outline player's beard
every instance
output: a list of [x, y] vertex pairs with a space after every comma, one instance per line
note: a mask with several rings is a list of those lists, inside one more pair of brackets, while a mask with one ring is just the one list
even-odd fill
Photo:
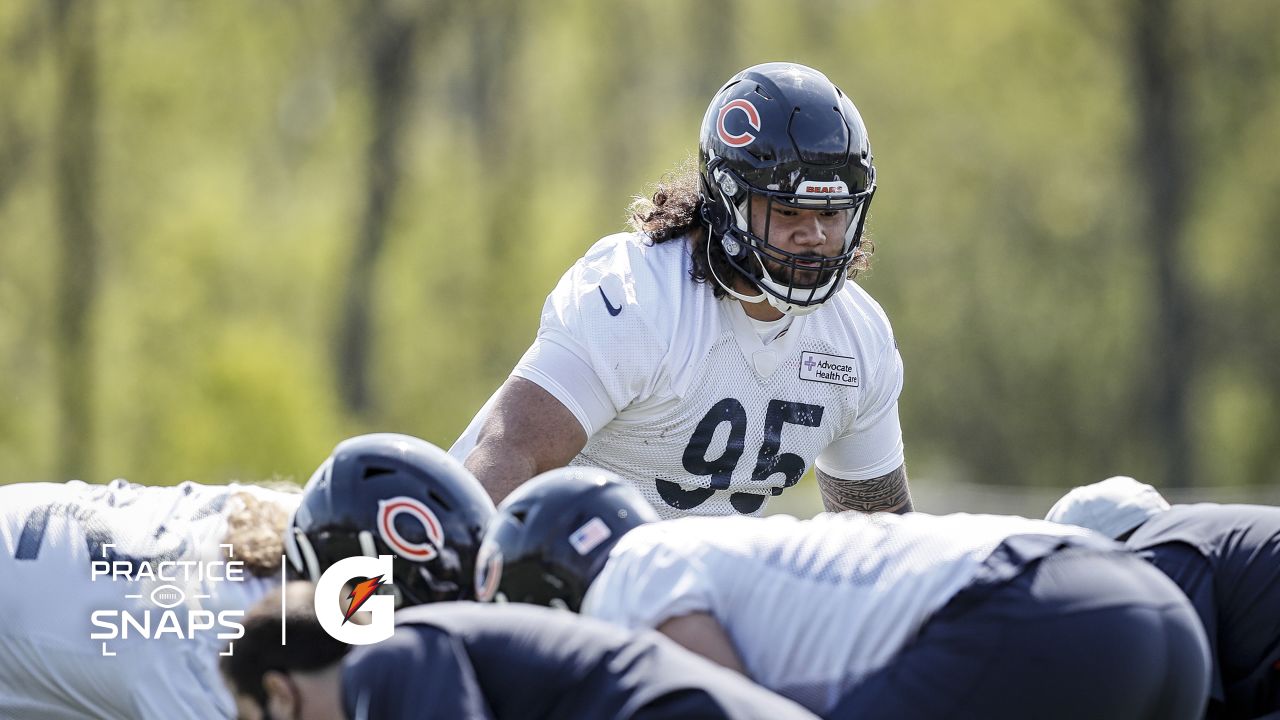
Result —
[[[806, 290], [822, 287], [832, 279], [837, 271], [833, 268], [819, 270], [815, 267], [807, 270], [804, 265], [796, 266], [793, 273], [792, 266], [769, 255], [762, 254], [761, 258], [769, 275], [774, 281], [797, 289]], [[809, 259], [820, 261], [825, 257], [815, 254], [803, 256], [800, 260]]]

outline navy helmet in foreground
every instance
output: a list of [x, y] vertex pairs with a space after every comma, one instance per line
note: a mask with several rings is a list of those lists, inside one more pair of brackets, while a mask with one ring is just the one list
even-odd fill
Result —
[[660, 519], [655, 511], [636, 489], [609, 471], [582, 467], [568, 467], [552, 470], [530, 480], [502, 501], [485, 534], [477, 562], [476, 597], [484, 601], [500, 597], [508, 601], [562, 607], [577, 612], [589, 585], [602, 569], [612, 546], [631, 528]]
[[1162, 571], [1182, 590], [1197, 611], [1215, 654], [1208, 717], [1245, 718], [1280, 718], [1280, 508], [1260, 505], [1200, 503], [1171, 505], [1154, 487], [1124, 475], [1071, 490], [1053, 506], [1046, 519], [1084, 527], [1121, 541], [1130, 550]]
[[494, 510], [491, 500], [471, 473], [441, 449], [421, 439], [407, 435], [381, 433], [356, 436], [339, 444], [308, 481], [302, 502], [291, 519], [284, 538], [289, 563], [296, 576], [317, 581], [326, 568], [349, 556], [395, 555], [393, 586], [398, 606], [471, 598], [475, 557], [483, 530]]

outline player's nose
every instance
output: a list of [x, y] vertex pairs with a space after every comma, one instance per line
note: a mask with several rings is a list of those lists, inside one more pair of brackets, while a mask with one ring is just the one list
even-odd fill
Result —
[[824, 244], [827, 238], [826, 230], [818, 213], [802, 213], [793, 227], [793, 239], [797, 245], [810, 246], [819, 246]]

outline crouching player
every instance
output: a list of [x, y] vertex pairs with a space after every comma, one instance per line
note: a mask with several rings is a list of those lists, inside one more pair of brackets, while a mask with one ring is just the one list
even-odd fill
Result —
[[0, 718], [232, 718], [234, 706], [218, 679], [217, 654], [243, 632], [240, 622], [246, 610], [265, 593], [280, 572], [283, 528], [300, 495], [248, 485], [147, 487], [118, 480], [106, 486], [81, 483], [26, 483], [0, 487], [0, 628]]
[[1089, 528], [1116, 539], [1169, 576], [1186, 594], [1199, 614], [1215, 656], [1207, 718], [1249, 718], [1280, 720], [1280, 508], [1255, 505], [1223, 505], [1208, 503], [1171, 506], [1154, 487], [1122, 476], [1072, 490], [1055, 504], [1046, 519]]
[[484, 537], [477, 563], [477, 585], [482, 596], [566, 607], [631, 628], [652, 628], [828, 718], [1089, 718], [1093, 720], [1189, 720], [1203, 713], [1209, 678], [1208, 647], [1193, 608], [1172, 581], [1110, 541], [1075, 528], [1015, 517], [957, 515], [828, 513], [805, 522], [789, 517], [685, 518], [659, 522], [640, 494], [604, 471], [570, 468], [549, 472], [520, 487], [502, 502]]
[[[246, 616], [242, 651], [223, 659], [224, 677], [236, 698], [242, 720], [284, 719], [305, 720], [434, 720], [536, 720], [556, 718], [707, 720], [816, 720], [806, 710], [680, 648], [656, 633], [635, 634], [599, 621], [538, 607], [451, 602], [423, 605], [396, 612], [396, 630], [390, 639], [352, 649], [327, 634], [314, 613], [314, 585], [300, 580], [287, 586], [283, 612], [278, 593], [265, 599]], [[281, 644], [282, 615], [288, 643]]]

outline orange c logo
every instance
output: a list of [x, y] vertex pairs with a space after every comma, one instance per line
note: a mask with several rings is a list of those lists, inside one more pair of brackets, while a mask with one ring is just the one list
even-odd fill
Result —
[[[399, 556], [412, 561], [423, 562], [432, 560], [438, 556], [438, 549], [444, 545], [444, 535], [440, 522], [430, 508], [423, 503], [411, 497], [400, 496], [386, 500], [380, 500], [377, 527], [380, 536]], [[428, 542], [424, 543], [411, 542], [402, 535], [395, 526], [395, 516], [405, 513], [415, 518], [423, 525]]]
[[747, 131], [737, 134], [731, 134], [726, 127], [726, 118], [729, 112], [734, 109], [741, 110], [746, 116], [747, 122], [754, 131], [758, 132], [761, 127], [760, 116], [756, 107], [749, 101], [745, 99], [736, 99], [722, 106], [719, 112], [717, 122], [717, 134], [723, 142], [731, 147], [742, 147], [748, 145], [756, 139], [756, 133]]

